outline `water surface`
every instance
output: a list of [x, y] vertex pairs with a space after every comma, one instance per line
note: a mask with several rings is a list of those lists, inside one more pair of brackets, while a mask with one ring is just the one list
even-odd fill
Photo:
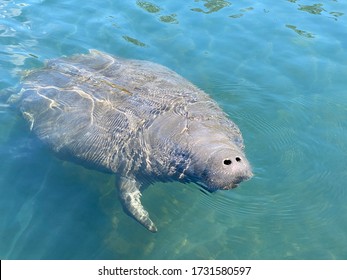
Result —
[[22, 71], [43, 65], [46, 59], [77, 53], [84, 53], [93, 48], [124, 57], [150, 60], [168, 66], [210, 94], [238, 125], [243, 133], [247, 155], [254, 168], [255, 177], [234, 190], [205, 195], [194, 184], [186, 185], [178, 183], [156, 184], [143, 193], [143, 203], [159, 229], [158, 234], [152, 234], [123, 213], [114, 185], [114, 177], [59, 160], [32, 136], [21, 117], [7, 106], [2, 97], [0, 106], [0, 259], [347, 259], [347, 253], [347, 93], [347, 4], [343, 1], [303, 1], [299, 0], [237, 1], [210, 0], [170, 1], [109, 1], [53, 0], [9, 1], [0, 1], [0, 88], [4, 97], [8, 87], [17, 87]]

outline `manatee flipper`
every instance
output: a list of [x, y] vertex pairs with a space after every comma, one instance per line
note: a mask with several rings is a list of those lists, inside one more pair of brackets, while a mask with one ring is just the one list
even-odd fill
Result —
[[133, 217], [140, 223], [145, 227], [152, 232], [157, 232], [157, 228], [150, 218], [148, 212], [144, 208], [142, 204], [140, 199], [141, 197], [140, 186], [139, 182], [132, 178], [121, 177], [118, 182], [119, 186], [119, 192], [122, 203], [125, 210], [130, 213], [132, 217]]

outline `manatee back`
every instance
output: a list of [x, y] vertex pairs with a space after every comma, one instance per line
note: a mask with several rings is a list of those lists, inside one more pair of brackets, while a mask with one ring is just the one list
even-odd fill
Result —
[[49, 60], [43, 68], [31, 72], [24, 78], [18, 101], [19, 107], [34, 133], [57, 153], [68, 159], [77, 161], [85, 165], [111, 172], [124, 168], [130, 169], [139, 168], [144, 164], [150, 155], [149, 147], [143, 143], [143, 133], [152, 123], [163, 115], [172, 114], [180, 115], [184, 118], [193, 118], [208, 122], [213, 118], [213, 125], [225, 126], [226, 131], [230, 130], [230, 137], [242, 146], [242, 138], [236, 126], [226, 118], [215, 102], [210, 99], [207, 95], [192, 84], [174, 72], [163, 66], [151, 62], [118, 58], [98, 51], [92, 51], [88, 54]]

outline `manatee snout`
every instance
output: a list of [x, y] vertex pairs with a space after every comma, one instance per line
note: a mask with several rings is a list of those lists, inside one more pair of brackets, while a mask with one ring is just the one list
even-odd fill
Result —
[[[249, 180], [253, 175], [250, 165], [246, 158], [242, 155], [237, 155], [232, 158], [228, 158], [223, 161], [223, 163], [225, 166], [226, 172], [231, 174], [230, 175], [233, 177], [232, 182], [230, 185], [230, 188], [233, 188], [243, 181]], [[230, 189], [227, 186], [226, 189]]]
[[198, 184], [202, 186], [209, 191], [215, 191], [219, 189], [224, 190], [232, 189], [237, 187], [239, 183], [250, 179], [253, 175], [252, 170], [250, 164], [241, 150], [237, 149], [232, 149], [229, 148], [225, 149], [220, 149], [212, 153], [205, 167], [205, 169], [202, 175], [202, 180], [199, 180]]

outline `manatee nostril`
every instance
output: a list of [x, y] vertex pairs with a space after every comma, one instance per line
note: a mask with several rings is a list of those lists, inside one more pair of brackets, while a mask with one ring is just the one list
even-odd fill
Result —
[[229, 159], [225, 159], [223, 163], [225, 164], [223, 165], [229, 165], [233, 162]]
[[239, 161], [240, 163], [241, 159], [240, 157], [236, 157], [235, 159], [238, 163]]

